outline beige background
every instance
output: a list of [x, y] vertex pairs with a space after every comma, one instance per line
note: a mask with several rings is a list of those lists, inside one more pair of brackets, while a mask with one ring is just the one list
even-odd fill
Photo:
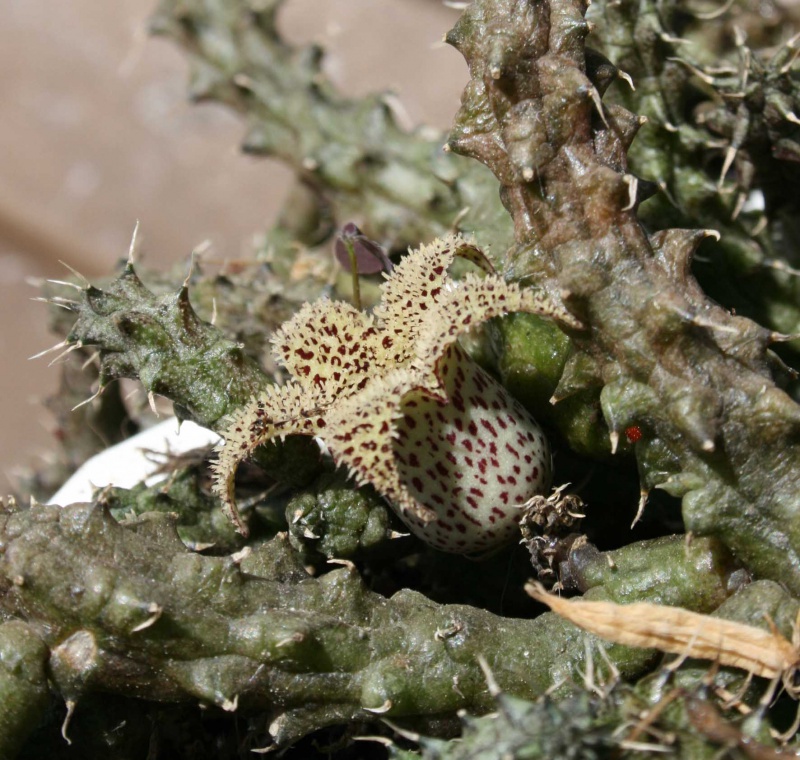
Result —
[[[156, 0], [72, 0], [56, 3], [45, 0], [5, 0], [0, 36], [0, 293], [2, 297], [0, 399], [3, 424], [0, 440], [0, 495], [5, 491], [15, 468], [33, 462], [50, 444], [51, 421], [39, 401], [56, 387], [57, 368], [47, 368], [47, 360], [27, 361], [28, 357], [54, 342], [44, 328], [44, 306], [30, 301], [36, 290], [25, 282], [32, 277], [62, 277], [65, 271], [57, 262], [63, 259], [89, 277], [107, 273], [126, 252], [135, 219], [141, 219], [140, 250], [151, 265], [186, 259], [193, 247], [208, 238], [217, 257], [246, 255], [253, 234], [269, 224], [280, 205], [290, 173], [273, 162], [243, 156], [237, 151], [243, 128], [236, 116], [214, 105], [192, 106], [186, 102], [186, 64], [179, 51], [167, 40], [148, 38], [144, 27]], [[468, 75], [462, 58], [439, 41], [458, 13], [435, 0], [289, 0], [281, 20], [286, 34], [293, 42], [320, 40], [329, 51], [327, 73], [349, 95], [390, 88], [401, 96], [409, 123], [428, 123], [445, 129], [458, 106], [458, 95]]]

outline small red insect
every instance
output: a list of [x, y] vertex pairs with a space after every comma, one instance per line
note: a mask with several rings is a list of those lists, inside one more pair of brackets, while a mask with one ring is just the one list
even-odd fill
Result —
[[641, 440], [642, 436], [642, 431], [640, 427], [636, 425], [632, 425], [625, 429], [625, 435], [628, 441], [633, 444]]

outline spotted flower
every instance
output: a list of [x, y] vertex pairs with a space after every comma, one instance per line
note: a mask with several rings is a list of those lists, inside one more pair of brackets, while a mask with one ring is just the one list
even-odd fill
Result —
[[[522, 289], [497, 277], [482, 251], [458, 237], [449, 236], [408, 254], [382, 285], [382, 300], [370, 316], [343, 302], [322, 300], [306, 305], [272, 337], [276, 355], [293, 378], [285, 385], [272, 387], [234, 414], [216, 463], [215, 490], [240, 533], [247, 533], [235, 505], [234, 476], [237, 467], [255, 448], [275, 438], [295, 434], [322, 438], [336, 464], [345, 466], [358, 484], [372, 484], [389, 502], [411, 531], [439, 550], [461, 553], [484, 551], [504, 543], [514, 535], [520, 511], [515, 507], [550, 487], [551, 461], [548, 443], [534, 419], [505, 389], [472, 361], [457, 342], [460, 335], [489, 318], [515, 311], [536, 312], [576, 326], [574, 318], [545, 294]], [[457, 282], [448, 277], [448, 269], [457, 254], [487, 272], [483, 277], [470, 273]]]

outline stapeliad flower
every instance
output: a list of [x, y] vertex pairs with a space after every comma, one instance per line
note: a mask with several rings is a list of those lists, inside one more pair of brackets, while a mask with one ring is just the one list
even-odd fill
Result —
[[[533, 495], [548, 490], [552, 476], [549, 446], [535, 420], [507, 391], [470, 359], [457, 342], [459, 336], [489, 318], [519, 310], [553, 317], [575, 328], [580, 323], [547, 295], [502, 281], [479, 249], [459, 237], [449, 236], [408, 254], [383, 284], [381, 302], [370, 316], [343, 302], [323, 300], [305, 306], [272, 337], [276, 354], [293, 378], [286, 386], [274, 386], [236, 413], [226, 433], [216, 466], [215, 491], [241, 534], [247, 532], [234, 503], [235, 468], [256, 448], [274, 438], [294, 434], [320, 437], [338, 465], [346, 466], [358, 485], [371, 483], [389, 502], [414, 533], [439, 550], [460, 553], [486, 551], [511, 539], [521, 512], [515, 508]], [[463, 257], [488, 273], [484, 278], [471, 273], [456, 282], [447, 273], [455, 256]]]

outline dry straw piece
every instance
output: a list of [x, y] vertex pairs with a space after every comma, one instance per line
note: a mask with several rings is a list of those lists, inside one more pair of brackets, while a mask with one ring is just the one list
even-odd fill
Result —
[[775, 630], [769, 631], [749, 625], [688, 611], [681, 608], [641, 602], [623, 605], [605, 601], [566, 600], [548, 593], [540, 583], [530, 582], [525, 587], [528, 594], [574, 624], [606, 640], [620, 644], [644, 648], [653, 648], [666, 652], [695, 658], [711, 660], [723, 665], [738, 667], [755, 675], [771, 679], [783, 677], [787, 683], [800, 664], [800, 649]]

